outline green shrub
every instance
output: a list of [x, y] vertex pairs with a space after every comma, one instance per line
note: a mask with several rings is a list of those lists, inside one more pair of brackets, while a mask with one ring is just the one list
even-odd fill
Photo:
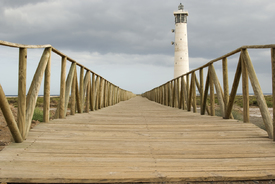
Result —
[[34, 120], [38, 121], [43, 122], [43, 111], [39, 108], [35, 108], [32, 120]]
[[273, 102], [271, 101], [266, 101], [268, 107], [271, 108], [273, 107]]
[[234, 118], [234, 119], [243, 121], [243, 117], [242, 113], [239, 112], [235, 110], [232, 110], [232, 114]]

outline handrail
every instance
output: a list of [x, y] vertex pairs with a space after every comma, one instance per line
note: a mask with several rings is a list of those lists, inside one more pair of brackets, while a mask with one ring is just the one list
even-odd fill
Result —
[[[216, 90], [216, 94], [221, 110], [223, 118], [226, 119], [233, 118], [232, 113], [233, 105], [239, 83], [240, 78], [242, 74], [243, 107], [243, 122], [249, 122], [249, 95], [248, 80], [250, 79], [253, 90], [256, 97], [269, 139], [272, 138], [275, 142], [275, 118], [273, 122], [268, 110], [266, 102], [249, 55], [248, 49], [264, 49], [268, 48], [271, 49], [272, 78], [273, 94], [273, 110], [275, 105], [275, 44], [270, 44], [268, 45], [249, 45], [243, 46], [211, 61], [195, 69], [165, 83], [153, 89], [142, 94], [142, 96], [162, 104], [165, 105], [181, 109], [186, 109], [191, 112], [191, 107], [193, 107], [193, 112], [196, 112], [196, 86], [200, 95], [201, 115], [204, 115], [206, 110], [209, 115], [214, 116], [215, 114], [215, 99], [214, 89]], [[240, 52], [239, 60], [232, 86], [231, 92], [229, 95], [228, 75], [227, 58]], [[213, 63], [218, 61], [222, 61], [223, 85], [223, 90], [221, 86], [215, 71]], [[208, 71], [205, 84], [204, 86], [203, 69], [208, 67]], [[210, 105], [207, 104], [208, 92], [210, 88]], [[198, 81], [195, 71], [199, 71], [199, 79]], [[273, 117], [275, 117], [275, 112], [273, 111]]]
[[[2, 87], [0, 83], [0, 107], [2, 111], [15, 142], [20, 143], [26, 138], [30, 129], [32, 119], [39, 91], [44, 74], [44, 93], [43, 116], [44, 122], [49, 122], [50, 100], [50, 86], [51, 64], [51, 53], [53, 52], [60, 56], [61, 56], [61, 69], [60, 92], [60, 100], [55, 114], [55, 118], [65, 118], [67, 112], [68, 104], [71, 103], [71, 115], [73, 115], [77, 112], [80, 113], [92, 111], [96, 110], [119, 103], [121, 101], [127, 100], [136, 95], [131, 92], [120, 88], [74, 60], [61, 52], [50, 45], [26, 45], [8, 42], [0, 40], [0, 45], [19, 48], [19, 65], [18, 88], [18, 108], [17, 123], [12, 114]], [[44, 50], [27, 94], [26, 93], [26, 80], [27, 58], [27, 49], [32, 49], [35, 48], [44, 48]], [[66, 61], [72, 62], [71, 63], [70, 69], [66, 80]], [[79, 86], [78, 83], [76, 66], [80, 67], [80, 73]]]

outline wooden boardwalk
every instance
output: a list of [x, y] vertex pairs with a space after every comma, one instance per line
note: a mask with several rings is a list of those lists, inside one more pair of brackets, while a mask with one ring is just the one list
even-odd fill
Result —
[[62, 119], [53, 120], [48, 123], [42, 123], [32, 129], [26, 141], [20, 144], [13, 143], [0, 152], [0, 181], [5, 182], [48, 183], [52, 182], [57, 183], [65, 182], [69, 183], [118, 182], [149, 182], [182, 181], [211, 181], [262, 180], [275, 179], [275, 144], [272, 140], [267, 138], [267, 133], [251, 124], [239, 122], [235, 120], [224, 120], [219, 117], [204, 116], [158, 104], [141, 97], [137, 97], [127, 101], [122, 102], [116, 105], [86, 114], [79, 114]]

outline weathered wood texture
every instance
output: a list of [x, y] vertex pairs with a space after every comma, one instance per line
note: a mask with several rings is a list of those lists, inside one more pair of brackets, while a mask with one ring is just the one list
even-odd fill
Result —
[[[275, 48], [274, 48], [272, 49], [271, 50], [271, 57], [272, 73], [272, 85], [273, 101], [273, 109], [275, 108]], [[273, 141], [275, 141], [275, 118], [273, 118]], [[273, 110], [273, 117], [275, 117], [275, 111]]]
[[264, 131], [251, 124], [245, 124], [232, 119], [224, 120], [218, 117], [206, 116], [201, 116], [197, 113], [191, 113], [180, 109], [167, 107], [150, 101], [144, 98], [137, 97], [108, 108], [104, 108], [98, 111], [70, 116], [65, 119], [58, 119], [45, 123], [40, 124], [30, 131], [29, 136], [25, 142], [21, 144], [13, 143], [0, 152], [0, 181], [4, 182], [43, 183], [88, 183], [143, 182], [217, 181], [256, 180], [268, 180], [275, 179], [275, 147]]
[[19, 59], [18, 86], [18, 105], [17, 120], [18, 128], [22, 136], [24, 134], [25, 129], [25, 125], [26, 109], [26, 80], [27, 74], [26, 76], [27, 68], [27, 49], [25, 48], [20, 48], [19, 51]]

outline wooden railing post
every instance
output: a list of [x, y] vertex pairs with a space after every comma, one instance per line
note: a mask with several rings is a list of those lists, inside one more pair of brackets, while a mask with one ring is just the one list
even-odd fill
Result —
[[248, 75], [244, 60], [242, 58], [241, 68], [242, 66], [242, 85], [243, 101], [243, 122], [245, 123], [250, 121], [249, 118], [249, 92]]
[[92, 85], [91, 90], [91, 100], [90, 98], [91, 102], [91, 111], [94, 111], [95, 109], [95, 75], [96, 74], [92, 73], [92, 77], [91, 84]]
[[78, 113], [83, 113], [83, 106], [84, 100], [83, 102], [84, 96], [84, 67], [81, 67], [80, 70], [80, 90], [79, 88], [80, 97], [81, 111]]
[[21, 135], [26, 134], [22, 132], [26, 131], [25, 130], [25, 126], [26, 108], [26, 78], [27, 60], [27, 49], [25, 48], [20, 48], [19, 51], [19, 65], [18, 84], [18, 106], [17, 123], [19, 131], [20, 131]]
[[98, 96], [99, 87], [100, 77], [98, 76], [96, 77], [95, 86], [95, 100], [94, 98], [95, 104], [95, 110], [98, 110], [98, 99], [99, 101]]
[[168, 106], [169, 106], [169, 85], [167, 82], [165, 85], [165, 105]]
[[63, 56], [62, 58], [61, 65], [61, 73], [60, 88], [60, 92], [59, 109], [59, 118], [65, 118], [65, 94], [66, 82], [65, 84], [66, 80], [66, 65], [67, 57]]
[[178, 86], [179, 88], [178, 83], [179, 82], [178, 78], [174, 80], [174, 107], [177, 108], [180, 106], [178, 105], [179, 99], [179, 94], [178, 89], [179, 91]]
[[[71, 89], [71, 100], [70, 113], [71, 115], [75, 115], [76, 98], [76, 75], [74, 75]], [[75, 70], [76, 72], [76, 69]]]
[[173, 94], [172, 89], [172, 84], [171, 83], [173, 82], [169, 82], [168, 84], [168, 88], [169, 92], [168, 91], [169, 99], [169, 106], [172, 107], [172, 103], [173, 99], [172, 94]]
[[[203, 98], [204, 96], [202, 105], [201, 110], [201, 115], [205, 115], [206, 105], [207, 107], [207, 101], [209, 86], [210, 80], [209, 82], [209, 78], [210, 72], [208, 68], [208, 71], [206, 79], [205, 88]], [[210, 115], [210, 112], [209, 113]]]
[[223, 80], [224, 96], [224, 103], [225, 107], [224, 112], [226, 112], [229, 99], [229, 92], [228, 77], [228, 68], [227, 59], [226, 57], [222, 59], [222, 63], [223, 75]]
[[186, 76], [186, 87], [187, 99], [186, 100], [188, 104], [189, 98], [188, 100], [189, 96], [189, 89], [190, 85], [188, 84], [190, 84], [189, 75], [188, 73]]
[[257, 100], [261, 113], [265, 126], [267, 132], [270, 139], [274, 138], [273, 137], [273, 134], [272, 119], [268, 110], [266, 102], [263, 94], [258, 80], [253, 66], [248, 53], [247, 49], [243, 49], [241, 54], [247, 68], [248, 73], [251, 83], [254, 93], [257, 99]]
[[195, 72], [192, 72], [192, 86], [191, 84], [192, 88], [192, 91], [193, 95], [192, 93], [193, 100], [192, 98], [193, 104], [193, 112], [196, 113], [197, 112], [196, 99], [196, 86], [195, 79], [196, 77]]
[[76, 68], [74, 73], [75, 83], [75, 87], [76, 101], [77, 111], [78, 113], [81, 112], [81, 108], [80, 93], [79, 95], [80, 91], [79, 93], [78, 80], [77, 76], [77, 72]]
[[203, 73], [203, 69], [202, 67], [199, 71], [200, 81], [200, 88], [199, 86], [200, 90], [200, 111], [201, 115], [203, 115], [202, 112], [203, 98], [204, 98], [203, 94], [204, 96], [204, 89], [203, 91], [204, 86]]
[[211, 70], [209, 66], [208, 69], [210, 72], [209, 78], [210, 94], [210, 114], [211, 116], [215, 116], [215, 100], [214, 89], [214, 85], [213, 78], [211, 74]]
[[49, 122], [50, 116], [50, 85], [51, 69], [51, 54], [52, 48], [50, 48], [50, 52], [48, 62], [45, 70], [44, 79], [44, 96], [43, 101], [44, 99], [43, 108], [43, 120], [45, 123]]
[[87, 76], [88, 76], [87, 79], [88, 77], [86, 87], [85, 89], [86, 93], [86, 97], [85, 106], [86, 104], [85, 109], [86, 113], [89, 113], [90, 109], [89, 105], [90, 107], [90, 80], [91, 76], [90, 78], [90, 73], [88, 70], [87, 73], [88, 71]]
[[271, 51], [271, 57], [272, 73], [272, 85], [273, 101], [273, 141], [275, 141], [275, 109], [274, 111], [275, 107], [275, 48], [272, 48]]

